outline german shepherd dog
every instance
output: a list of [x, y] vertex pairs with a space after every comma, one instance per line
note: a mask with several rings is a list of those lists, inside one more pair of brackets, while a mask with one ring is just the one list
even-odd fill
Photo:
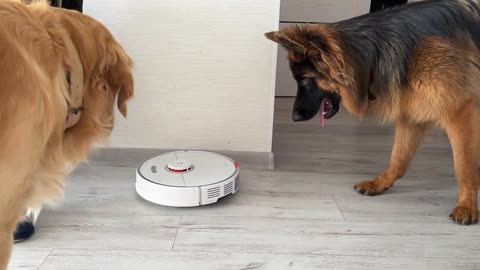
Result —
[[298, 89], [292, 116], [294, 121], [304, 121], [313, 118], [320, 110], [326, 119], [332, 118], [338, 111], [341, 103], [347, 111], [361, 119], [371, 114], [381, 122], [395, 123], [395, 138], [390, 160], [386, 170], [371, 181], [359, 182], [354, 187], [359, 193], [372, 196], [380, 194], [391, 188], [396, 180], [403, 176], [426, 130], [432, 126], [438, 126], [446, 131], [453, 151], [454, 164], [458, 187], [456, 206], [449, 215], [457, 223], [466, 225], [478, 223], [477, 186], [477, 168], [480, 151], [479, 101], [480, 95], [480, 6], [472, 0], [439, 0], [418, 2], [334, 23], [316, 24], [301, 24], [265, 34], [268, 39], [278, 43], [287, 50], [291, 71], [298, 84]]

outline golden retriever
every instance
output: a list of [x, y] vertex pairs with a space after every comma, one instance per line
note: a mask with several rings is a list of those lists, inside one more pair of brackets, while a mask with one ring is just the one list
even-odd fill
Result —
[[78, 12], [51, 7], [43, 1], [25, 4], [20, 1], [0, 0], [0, 266], [0, 270], [7, 269], [12, 248], [13, 236], [16, 224], [30, 207], [38, 207], [45, 203], [61, 198], [64, 184], [64, 178], [76, 165], [85, 160], [90, 149], [97, 143], [105, 142], [111, 132], [114, 122], [115, 100], [120, 112], [126, 117], [126, 102], [133, 96], [134, 86], [132, 71], [133, 64], [131, 59], [106, 28], [102, 24], [91, 18]]

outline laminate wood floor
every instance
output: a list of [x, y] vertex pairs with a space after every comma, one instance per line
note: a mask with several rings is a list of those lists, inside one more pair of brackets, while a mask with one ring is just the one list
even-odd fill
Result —
[[444, 133], [434, 130], [428, 134], [407, 175], [386, 194], [376, 197], [366, 197], [356, 194], [352, 187], [357, 181], [370, 179], [383, 170], [388, 161], [393, 135], [392, 127], [379, 127], [372, 121], [360, 123], [343, 113], [328, 121], [325, 130], [320, 127], [318, 119], [303, 123], [294, 123], [289, 119], [293, 99], [280, 97], [276, 102], [274, 145], [276, 170], [263, 170], [246, 161], [241, 169], [241, 188], [238, 193], [210, 206], [186, 209], [167, 208], [150, 204], [137, 196], [134, 189], [135, 163], [118, 165], [105, 163], [81, 166], [69, 179], [64, 203], [42, 213], [35, 236], [29, 241], [15, 245], [10, 269], [71, 270], [99, 269], [104, 270], [204, 270], [364, 269], [480, 269], [480, 225], [466, 227], [453, 224], [447, 215], [455, 204], [456, 185], [450, 147]]

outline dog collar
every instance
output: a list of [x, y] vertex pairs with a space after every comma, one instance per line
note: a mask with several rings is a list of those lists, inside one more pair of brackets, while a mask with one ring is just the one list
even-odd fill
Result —
[[79, 122], [83, 108], [82, 106], [83, 102], [83, 94], [84, 90], [83, 79], [84, 79], [83, 72], [83, 66], [81, 62], [77, 51], [70, 38], [64, 38], [64, 41], [67, 52], [67, 56], [66, 63], [67, 68], [66, 79], [68, 84], [69, 98], [67, 99], [68, 109], [66, 118], [65, 129], [71, 128]]

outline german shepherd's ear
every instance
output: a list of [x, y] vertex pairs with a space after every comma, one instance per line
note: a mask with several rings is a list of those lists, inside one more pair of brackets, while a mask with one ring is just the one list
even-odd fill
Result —
[[335, 33], [326, 27], [317, 27], [314, 29], [310, 29], [307, 39], [310, 59], [316, 68], [318, 69], [327, 65], [330, 72], [329, 71], [331, 77], [343, 85], [351, 85], [353, 81], [352, 77], [344, 58], [344, 53], [338, 44], [338, 40], [335, 35]]
[[291, 31], [272, 31], [274, 32], [269, 32], [265, 34], [266, 38], [275, 42], [279, 44], [287, 50], [289, 51], [293, 51], [297, 53], [306, 54], [307, 49], [305, 45], [301, 41], [297, 40], [296, 41], [295, 35], [296, 34]]
[[369, 68], [365, 70], [361, 69], [354, 70], [350, 63], [346, 62], [345, 57], [345, 53], [341, 46], [340, 40], [335, 30], [328, 26], [316, 26], [309, 29], [308, 37], [309, 49], [309, 59], [318, 71], [326, 70], [332, 79], [344, 86], [345, 91], [352, 103], [358, 116], [363, 117], [367, 113], [369, 100], [368, 93], [365, 89], [368, 89], [370, 74], [363, 76], [359, 76], [359, 72], [370, 72]]
[[[307, 34], [309, 52], [308, 54], [310, 61], [318, 71], [326, 70], [332, 79], [343, 85], [346, 93], [351, 101], [352, 106], [354, 106], [357, 115], [363, 117], [367, 113], [369, 100], [368, 93], [364, 90], [369, 88], [369, 82], [370, 74], [360, 77], [358, 72], [366, 72], [370, 73], [369, 69], [364, 70], [360, 69], [355, 71], [351, 65], [345, 61], [345, 53], [340, 45], [340, 40], [335, 30], [328, 26], [316, 26], [309, 29]], [[363, 79], [368, 77], [368, 80]]]
[[294, 25], [279, 31], [270, 32], [265, 34], [267, 38], [281, 45], [290, 52], [296, 54], [301, 57], [290, 57], [292, 59], [308, 57], [312, 63], [321, 73], [327, 69], [331, 77], [340, 83], [347, 85], [352, 82], [346, 67], [342, 51], [339, 45], [334, 31], [326, 25]]

